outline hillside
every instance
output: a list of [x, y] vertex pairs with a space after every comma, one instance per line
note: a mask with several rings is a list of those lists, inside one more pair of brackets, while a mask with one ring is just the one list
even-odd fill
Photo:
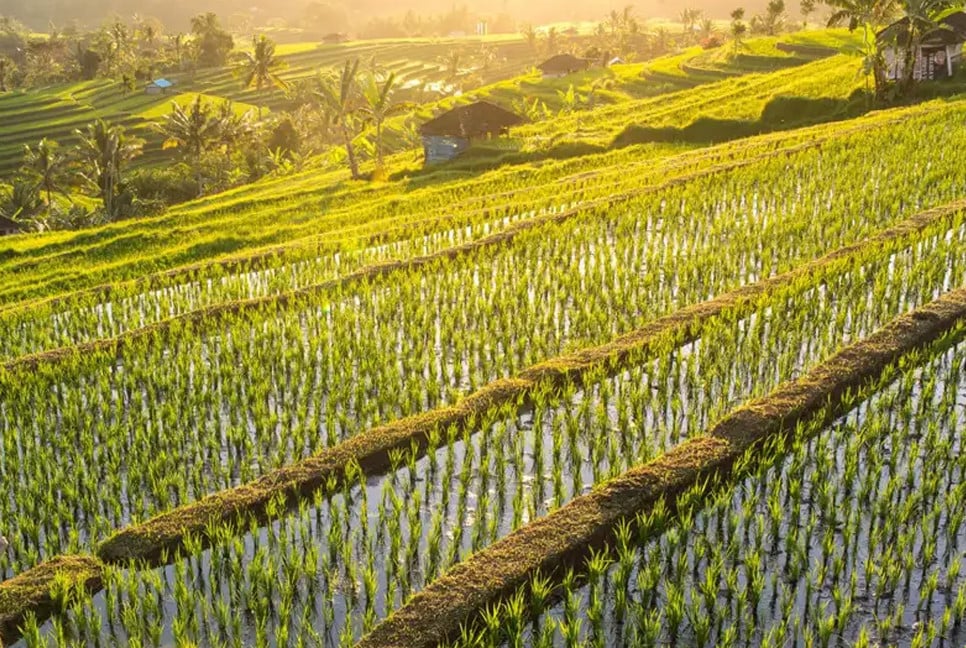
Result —
[[[0, 177], [7, 177], [20, 166], [24, 144], [34, 145], [44, 136], [68, 147], [77, 140], [73, 132], [97, 118], [123, 126], [131, 135], [145, 140], [144, 153], [134, 164], [152, 166], [172, 159], [174, 153], [162, 151], [163, 137], [150, 126], [169, 112], [172, 100], [185, 105], [200, 93], [214, 101], [232, 100], [238, 110], [279, 108], [288, 105], [285, 93], [276, 87], [261, 91], [243, 89], [241, 82], [231, 68], [167, 75], [175, 85], [167, 95], [147, 95], [139, 83], [133, 91], [116, 82], [102, 80], [0, 94], [0, 153]], [[425, 86], [448, 83], [449, 76], [443, 59], [457, 52], [469, 65], [484, 43], [482, 39], [372, 41], [329, 45], [310, 43], [281, 46], [277, 54], [284, 67], [279, 76], [290, 84], [315, 77], [321, 70], [329, 70], [357, 57], [388, 72], [397, 74], [401, 83], [414, 86], [413, 96]], [[493, 51], [494, 63], [480, 74], [481, 82], [512, 77], [531, 68], [535, 59], [521, 38], [493, 38], [486, 41], [486, 47]]]
[[[513, 53], [471, 92], [420, 104], [415, 122], [482, 98], [528, 114], [507, 136], [478, 139], [459, 158], [426, 167], [405, 136], [414, 116], [389, 117], [385, 172], [370, 158], [354, 179], [335, 150], [280, 173], [145, 216], [82, 229], [0, 238], [0, 486], [9, 496], [0, 499], [0, 641], [13, 646], [359, 646], [363, 648], [672, 645], [835, 645], [925, 645], [966, 641], [964, 434], [966, 335], [966, 76], [921, 84], [900, 102], [877, 101], [869, 94], [859, 58], [834, 52], [855, 41], [844, 32], [815, 30], [750, 41], [738, 55], [701, 47], [548, 79], [536, 74], [519, 38], [493, 42]], [[0, 114], [66, 136], [81, 116], [104, 110], [139, 131], [170, 97], [121, 96], [99, 83], [0, 99]], [[366, 51], [407, 79], [443, 79], [437, 58], [454, 43], [387, 42], [284, 48], [293, 80]], [[244, 92], [223, 72], [177, 79], [179, 90], [277, 111], [280, 95]]]
[[[492, 166], [485, 148], [465, 162], [457, 162], [435, 172], [372, 185], [346, 182], [344, 170], [310, 171], [283, 178], [274, 178], [179, 207], [160, 217], [117, 223], [93, 232], [63, 233], [8, 239], [10, 246], [0, 266], [17, 279], [0, 290], [5, 300], [48, 296], [190, 264], [216, 257], [239, 257], [241, 253], [313, 238], [340, 251], [366, 246], [389, 213], [418, 215], [427, 221], [451, 219], [444, 206], [473, 205], [474, 211], [500, 204], [507, 187], [526, 187], [527, 198], [535, 204], [545, 191], [560, 195], [552, 186], [534, 192], [535, 186], [595, 169], [599, 174], [633, 159], [639, 165], [658, 166], [667, 155], [709, 144], [692, 138], [662, 136], [636, 150], [607, 150], [614, 138], [644, 129], [668, 126], [685, 127], [724, 115], [753, 121], [777, 101], [793, 105], [814, 101], [822, 110], [802, 114], [803, 121], [824, 121], [843, 118], [856, 84], [854, 60], [833, 57], [807, 64], [801, 68], [719, 81], [654, 99], [626, 100], [551, 118], [519, 130], [521, 136], [500, 143], [497, 153], [504, 156], [506, 147], [522, 150], [523, 166], [509, 165], [491, 172], [458, 171], [462, 166]], [[578, 148], [556, 163], [546, 151], [556, 139], [577, 142], [586, 135], [592, 147]], [[760, 126], [763, 132], [791, 127], [777, 121]], [[382, 231], [380, 240], [393, 243], [399, 235]], [[409, 154], [401, 154], [402, 163], [412, 159]], [[271, 209], [271, 219], [261, 216]], [[549, 82], [560, 88], [561, 80]]]

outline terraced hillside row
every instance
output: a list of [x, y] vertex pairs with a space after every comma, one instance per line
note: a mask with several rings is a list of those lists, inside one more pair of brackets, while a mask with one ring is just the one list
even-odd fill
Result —
[[[409, 282], [394, 278], [345, 292], [320, 309], [317, 301], [278, 320], [282, 328], [241, 318], [235, 331], [223, 328], [209, 341], [194, 334], [136, 348], [119, 359], [82, 356], [10, 378], [19, 384], [5, 425], [8, 448], [24, 447], [38, 407], [53, 407], [43, 419], [61, 422], [56, 463], [44, 459], [42, 444], [49, 444], [51, 431], [34, 428], [35, 450], [17, 455], [23, 472], [11, 489], [29, 488], [38, 481], [29, 473], [44, 467], [46, 493], [52, 483], [64, 483], [44, 505], [51, 527], [36, 526], [37, 513], [7, 509], [5, 519], [18, 519], [23, 530], [18, 546], [27, 548], [17, 570], [65, 550], [76, 551], [131, 521], [185, 502], [333, 444], [370, 425], [447, 402], [454, 390], [470, 389], [573, 344], [598, 342], [659, 314], [707, 297], [708, 280], [723, 279], [720, 291], [765, 277], [815, 256], [831, 241], [849, 242], [875, 230], [870, 210], [862, 207], [863, 218], [849, 218], [855, 195], [841, 179], [868, 176], [851, 165], [869, 158], [845, 156], [863, 141], [862, 134], [831, 141], [824, 151], [805, 150], [788, 157], [783, 155], [629, 201], [624, 210], [591, 213], [559, 225], [551, 238], [538, 231], [477, 257], [457, 258], [432, 269], [434, 294], [427, 296], [420, 271]], [[961, 233], [939, 245], [938, 259], [924, 262], [923, 267], [954, 269], [952, 277], [913, 272], [909, 276], [933, 278], [938, 289], [958, 279], [950, 252], [960, 248]], [[219, 456], [238, 466], [250, 465], [255, 472], [214, 471], [215, 482], [198, 482], [195, 470], [177, 478], [178, 466], [209, 465]], [[453, 312], [446, 303], [489, 304], [477, 316], [442, 327], [426, 325]], [[357, 374], [319, 373], [317, 363], [327, 356], [360, 358]], [[164, 431], [182, 428], [187, 412], [196, 412], [198, 445]], [[181, 363], [169, 387], [158, 383], [154, 366]], [[361, 305], [375, 305], [372, 334], [358, 330]], [[86, 470], [49, 472], [82, 446], [89, 449], [70, 463]], [[91, 473], [100, 475], [95, 491], [63, 479]], [[961, 186], [952, 163], [944, 181], [929, 184], [931, 190]], [[454, 270], [451, 286], [475, 291], [443, 296], [447, 265]], [[867, 198], [889, 206], [891, 182]], [[427, 321], [406, 303], [438, 305]], [[528, 330], [528, 340], [549, 342], [550, 346], [523, 346], [513, 331]], [[914, 196], [915, 167], [904, 164], [910, 175], [903, 196]], [[265, 351], [276, 348], [286, 360], [275, 370]], [[634, 264], [663, 270], [643, 282]], [[374, 394], [409, 394], [409, 406], [395, 399], [380, 401]], [[279, 408], [279, 403], [305, 402], [303, 415]], [[232, 368], [261, 367], [239, 383]], [[801, 230], [801, 213], [812, 213], [812, 230]], [[250, 335], [259, 329], [274, 342], [266, 346]], [[923, 126], [913, 121], [904, 125], [911, 139]], [[313, 320], [324, 326], [305, 339], [306, 326]], [[351, 348], [377, 340], [386, 350]], [[572, 272], [547, 273], [562, 262], [573, 266]], [[351, 338], [336, 338], [344, 316]], [[138, 467], [137, 447], [153, 447]], [[105, 409], [95, 407], [98, 385], [102, 386]], [[625, 308], [628, 320], [613, 320], [614, 308]], [[116, 500], [108, 494], [115, 474], [119, 479]], [[410, 341], [426, 340], [426, 350], [414, 352]], [[503, 295], [508, 305], [496, 310], [491, 300]], [[548, 311], [545, 300], [556, 295], [560, 306]], [[799, 194], [797, 204], [782, 199], [792, 189]], [[491, 267], [491, 280], [479, 277], [479, 267]], [[530, 302], [533, 320], [518, 318]], [[421, 367], [403, 359], [421, 358], [431, 362]], [[192, 357], [205, 358], [204, 364], [181, 364]], [[892, 267], [887, 266], [888, 285], [896, 285]], [[890, 209], [880, 215], [882, 225], [890, 223]], [[544, 288], [532, 282], [536, 277], [550, 282]], [[437, 345], [455, 345], [450, 356]], [[472, 331], [472, 323], [496, 326]], [[395, 328], [412, 320], [412, 331]], [[77, 372], [73, 387], [66, 371]], [[392, 386], [401, 376], [412, 382]], [[223, 364], [210, 354], [225, 353]], [[114, 462], [124, 456], [126, 471]], [[112, 451], [113, 439], [126, 444]], [[830, 156], [834, 144], [844, 153]], [[736, 198], [757, 193], [754, 201]], [[600, 283], [613, 275], [619, 283]], [[548, 252], [536, 253], [541, 240]], [[482, 298], [490, 284], [493, 297]], [[335, 387], [343, 379], [349, 391]], [[222, 393], [222, 405], [210, 400]], [[894, 179], [902, 174], [883, 168]], [[152, 413], [151, 403], [164, 403]]]
[[[376, 182], [350, 182], [344, 172], [313, 168], [200, 199], [161, 214], [84, 231], [13, 237], [0, 255], [0, 518], [0, 642], [17, 646], [360, 646], [364, 647], [650, 645], [928, 645], [960, 640], [966, 612], [961, 427], [966, 309], [965, 101], [949, 83], [945, 99], [873, 111], [860, 104], [855, 58], [818, 56], [806, 37], [757, 44], [740, 59], [697, 50], [673, 64], [703, 84], [653, 100], [614, 95], [593, 108], [520, 128], [501, 159], [483, 146], [456, 164]], [[424, 64], [401, 62], [407, 51], [426, 56], [440, 43], [386, 42], [287, 52], [296, 77], [339, 50], [381, 48], [418, 76]], [[778, 52], [797, 67], [733, 77], [729, 69]], [[229, 79], [212, 77], [207, 92], [227, 95]]]
[[[0, 317], [4, 326], [20, 335], [3, 338], [27, 343], [4, 350], [10, 356], [114, 335], [192, 310], [238, 298], [254, 298], [317, 284], [375, 262], [437, 252], [484, 236], [532, 217], [565, 211], [686, 179], [690, 175], [734, 165], [783, 149], [790, 155], [802, 148], [815, 147], [842, 130], [837, 124], [753, 139], [685, 154], [663, 156], [653, 149], [630, 149], [543, 165], [538, 169], [507, 168], [468, 181], [461, 176], [437, 183], [411, 184], [408, 192], [399, 196], [400, 184], [373, 187], [350, 185], [325, 195], [318, 176], [308, 172], [298, 177], [272, 180], [175, 210], [163, 217], [111, 225], [93, 234], [50, 235], [38, 248], [28, 239], [1, 264], [19, 277], [8, 284], [8, 297], [74, 288], [76, 298], [14, 307]], [[194, 261], [207, 255], [254, 248], [258, 251], [228, 255], [231, 265], [223, 269], [207, 266], [156, 277], [149, 283], [111, 284], [111, 306], [104, 307], [104, 291], [89, 293], [75, 290], [102, 278]], [[875, 129], [887, 129], [892, 122], [930, 113], [935, 120], [947, 107], [939, 103], [902, 111], [890, 111], [851, 122], [846, 130], [869, 131], [868, 144], [874, 146]], [[258, 217], [267, 209], [273, 209], [271, 222]], [[324, 199], [326, 211], [319, 215], [319, 201]], [[270, 243], [284, 241], [284, 248]]]
[[[422, 461], [396, 454], [391, 474], [379, 481], [350, 476], [344, 490], [330, 486], [327, 496], [318, 496], [281, 528], [252, 529], [241, 543], [231, 538], [238, 531], [205, 529], [216, 546], [204, 553], [207, 577], [197, 580], [203, 562], [178, 560], [159, 571], [105, 569], [107, 588], [90, 605], [75, 606], [66, 618], [55, 622], [50, 631], [81, 643], [95, 640], [104, 627], [114, 640], [144, 640], [169, 630], [176, 641], [253, 640], [318, 637], [325, 645], [342, 642], [371, 626], [446, 569], [518, 527], [581, 494], [586, 488], [626, 469], [641, 457], [656, 456], [681, 439], [700, 433], [723, 410], [798, 374], [848, 340], [865, 336], [892, 315], [942, 292], [947, 277], [923, 281], [922, 267], [940, 267], [944, 259], [923, 259], [898, 274], [926, 288], [926, 292], [896, 283], [898, 262], [907, 254], [881, 256], [881, 246], [869, 244], [858, 258], [876, 259], [882, 283], [847, 257], [834, 276], [804, 275], [757, 305], [756, 313], [709, 322], [697, 340], [684, 345], [670, 337], [653, 357], [629, 356], [629, 369], [611, 378], [600, 372], [552, 391], [541, 390], [524, 410], [500, 405], [477, 419], [482, 433], [439, 430]], [[258, 606], [259, 592], [279, 591], [290, 604], [276, 609]], [[252, 606], [252, 624], [230, 620], [228, 602]], [[813, 308], [820, 293], [829, 297], [821, 306], [829, 328], [816, 322]], [[39, 645], [44, 632], [27, 624], [27, 645]], [[194, 597], [193, 587], [223, 594], [211, 599]], [[188, 536], [182, 547], [194, 557], [200, 546]], [[360, 582], [360, 591], [341, 589], [344, 582]], [[150, 603], [172, 597], [175, 609]], [[632, 421], [640, 422], [644, 436], [635, 436]], [[423, 484], [416, 474], [440, 475]], [[247, 577], [233, 567], [248, 564]], [[108, 625], [100, 615], [124, 621]], [[282, 504], [276, 503], [268, 515], [278, 515]], [[547, 479], [532, 485], [530, 474]], [[484, 494], [480, 500], [467, 498], [473, 492]], [[914, 241], [907, 251], [924, 249]], [[621, 433], [608, 433], [615, 424]]]

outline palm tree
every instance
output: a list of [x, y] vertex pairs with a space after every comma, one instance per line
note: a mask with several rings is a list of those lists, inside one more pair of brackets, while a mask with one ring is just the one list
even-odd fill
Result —
[[58, 150], [59, 146], [57, 142], [43, 138], [34, 149], [28, 145], [24, 145], [24, 160], [22, 168], [23, 174], [33, 180], [38, 191], [44, 191], [48, 213], [53, 205], [53, 195], [62, 191], [62, 183], [67, 173], [69, 166], [69, 159]]
[[23, 222], [32, 219], [40, 210], [42, 202], [39, 197], [36, 184], [21, 178], [14, 178], [9, 186], [0, 186], [0, 214], [12, 220]]
[[714, 20], [710, 18], [702, 18], [700, 25], [700, 36], [703, 41], [711, 38], [715, 34], [716, 30]]
[[547, 55], [551, 56], [557, 53], [559, 47], [557, 27], [550, 27], [547, 32], [547, 39], [546, 43], [547, 51]]
[[204, 155], [221, 137], [221, 121], [209, 104], [202, 101], [202, 97], [199, 94], [187, 109], [176, 102], [172, 102], [172, 110], [155, 128], [166, 137], [163, 145], [164, 149], [178, 148], [195, 171], [198, 195], [203, 192], [202, 160]]
[[695, 8], [686, 8], [682, 10], [679, 19], [683, 26], [683, 30], [686, 35], [692, 35], [695, 25], [697, 25], [702, 16], [702, 11]]
[[408, 104], [397, 102], [396, 97], [399, 86], [394, 72], [390, 74], [382, 80], [376, 75], [367, 76], [363, 82], [362, 93], [365, 103], [362, 109], [363, 114], [372, 122], [375, 128], [375, 147], [378, 166], [383, 167], [382, 131], [385, 120], [408, 109]]
[[445, 56], [440, 58], [445, 70], [445, 81], [447, 86], [455, 87], [459, 80], [462, 66], [462, 55], [459, 49], [451, 49]]
[[523, 28], [522, 33], [532, 52], [536, 53], [537, 49], [537, 43], [538, 35], [533, 26], [528, 24]]
[[81, 163], [79, 176], [97, 190], [109, 219], [118, 216], [123, 166], [141, 153], [143, 144], [141, 140], [126, 136], [122, 127], [108, 124], [102, 120], [98, 119], [83, 130], [75, 130], [75, 135], [80, 139], [75, 151]]
[[321, 100], [329, 120], [340, 132], [347, 155], [352, 179], [359, 179], [359, 169], [353, 142], [358, 124], [356, 114], [363, 101], [360, 91], [357, 75], [358, 76], [359, 58], [346, 62], [338, 76], [322, 77], [317, 95]]
[[214, 115], [218, 122], [217, 130], [219, 143], [225, 148], [226, 156], [230, 157], [232, 153], [238, 146], [251, 138], [256, 129], [254, 120], [253, 109], [240, 114], [235, 108], [231, 101], [225, 101], [219, 107]]
[[863, 29], [863, 41], [862, 54], [864, 58], [864, 67], [867, 76], [871, 73], [874, 79], [876, 96], [880, 96], [885, 83], [884, 62], [876, 38], [877, 29], [891, 20], [897, 9], [897, 0], [831, 0], [828, 4], [837, 10], [828, 18], [828, 27], [847, 26], [850, 31], [854, 31], [860, 27]]
[[737, 55], [743, 44], [743, 38], [747, 31], [747, 26], [744, 22], [745, 10], [742, 8], [737, 8], [731, 12], [731, 31], [733, 39], [733, 54]]
[[[263, 35], [259, 37], [253, 37], [252, 42], [253, 47], [251, 52], [241, 52], [237, 54], [236, 74], [241, 77], [244, 89], [254, 88], [258, 91], [273, 87], [285, 89], [289, 86], [277, 73], [287, 67], [287, 63], [275, 56], [276, 46], [274, 42]], [[262, 109], [259, 105], [260, 117]]]
[[186, 36], [182, 33], [178, 33], [168, 37], [170, 48], [174, 54], [176, 66], [180, 71], [183, 67], [186, 47]]
[[8, 87], [7, 83], [9, 78], [14, 74], [16, 67], [13, 61], [7, 56], [0, 55], [0, 92], [8, 92]]
[[862, 26], [867, 26], [872, 30], [885, 24], [895, 13], [897, 9], [897, 0], [832, 0], [827, 3], [835, 10], [828, 20], [828, 27], [834, 27], [847, 26], [850, 31], [854, 31]]
[[800, 0], [800, 12], [803, 18], [803, 29], [808, 28], [808, 19], [810, 15], [816, 11], [816, 6], [817, 0]]

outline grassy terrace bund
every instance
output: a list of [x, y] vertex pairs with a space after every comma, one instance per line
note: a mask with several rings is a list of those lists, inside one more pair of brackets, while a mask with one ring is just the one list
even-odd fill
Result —
[[[863, 258], [882, 255], [909, 243], [920, 233], [935, 226], [948, 226], [948, 221], [960, 215], [966, 206], [961, 202], [918, 215], [867, 240], [804, 265], [795, 270], [680, 311], [606, 345], [559, 357], [527, 370], [513, 379], [495, 382], [456, 405], [376, 428], [296, 465], [276, 471], [251, 484], [222, 492], [119, 532], [97, 549], [99, 560], [124, 566], [132, 561], [157, 561], [174, 558], [183, 547], [186, 534], [204, 537], [209, 529], [246, 518], [265, 519], [268, 503], [280, 494], [292, 504], [313, 490], [343, 478], [350, 467], [358, 466], [371, 475], [387, 467], [391, 450], [421, 451], [434, 430], [451, 425], [471, 427], [479, 414], [498, 403], [517, 403], [542, 385], [571, 381], [579, 383], [585, 373], [600, 368], [616, 373], [637, 354], [659, 353], [669, 345], [677, 345], [700, 336], [701, 330], [710, 320], [727, 312], [750, 313], [784, 291], [799, 291], [838, 271], [844, 271]], [[0, 622], [4, 636], [15, 636], [17, 625], [28, 609], [41, 613], [51, 608], [49, 589], [54, 574], [89, 587], [97, 587], [98, 560], [91, 557], [61, 557], [41, 565], [0, 586]]]
[[860, 403], [864, 390], [875, 389], [894, 377], [893, 369], [903, 359], [912, 364], [921, 362], [928, 353], [912, 359], [906, 356], [934, 345], [942, 348], [962, 338], [966, 328], [966, 288], [959, 288], [924, 307], [897, 319], [870, 337], [848, 347], [798, 380], [787, 382], [770, 394], [732, 412], [702, 436], [681, 444], [658, 459], [631, 470], [514, 533], [461, 563], [409, 601], [359, 642], [359, 648], [428, 648], [456, 638], [463, 626], [477, 622], [483, 611], [518, 591], [538, 575], [559, 581], [568, 566], [580, 566], [593, 550], [613, 540], [616, 526], [661, 507], [673, 513], [679, 499], [696, 487], [723, 482], [739, 472], [736, 467], [745, 457], [753, 464], [755, 451], [780, 437], [794, 435], [804, 423], [814, 418], [829, 423]]

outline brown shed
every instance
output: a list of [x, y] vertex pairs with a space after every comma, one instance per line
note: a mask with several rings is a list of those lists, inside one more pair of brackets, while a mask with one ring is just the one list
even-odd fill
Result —
[[[966, 12], [955, 12], [940, 20], [938, 28], [924, 34], [914, 55], [913, 66], [913, 77], [916, 81], [949, 78], [961, 64], [966, 36]], [[902, 79], [906, 65], [905, 53], [910, 39], [909, 18], [904, 18], [893, 23], [876, 34], [885, 62], [886, 76], [891, 80]]]
[[4, 216], [0, 216], [0, 236], [7, 235], [16, 234], [21, 231], [21, 224]]
[[545, 61], [539, 65], [537, 67], [545, 78], [559, 78], [577, 72], [587, 70], [590, 66], [590, 60], [579, 58], [571, 54], [558, 54]]
[[425, 160], [429, 164], [454, 158], [464, 151], [474, 139], [488, 138], [507, 134], [510, 128], [526, 122], [523, 117], [487, 101], [479, 101], [474, 103], [457, 107], [423, 124], [420, 128], [424, 146]]

